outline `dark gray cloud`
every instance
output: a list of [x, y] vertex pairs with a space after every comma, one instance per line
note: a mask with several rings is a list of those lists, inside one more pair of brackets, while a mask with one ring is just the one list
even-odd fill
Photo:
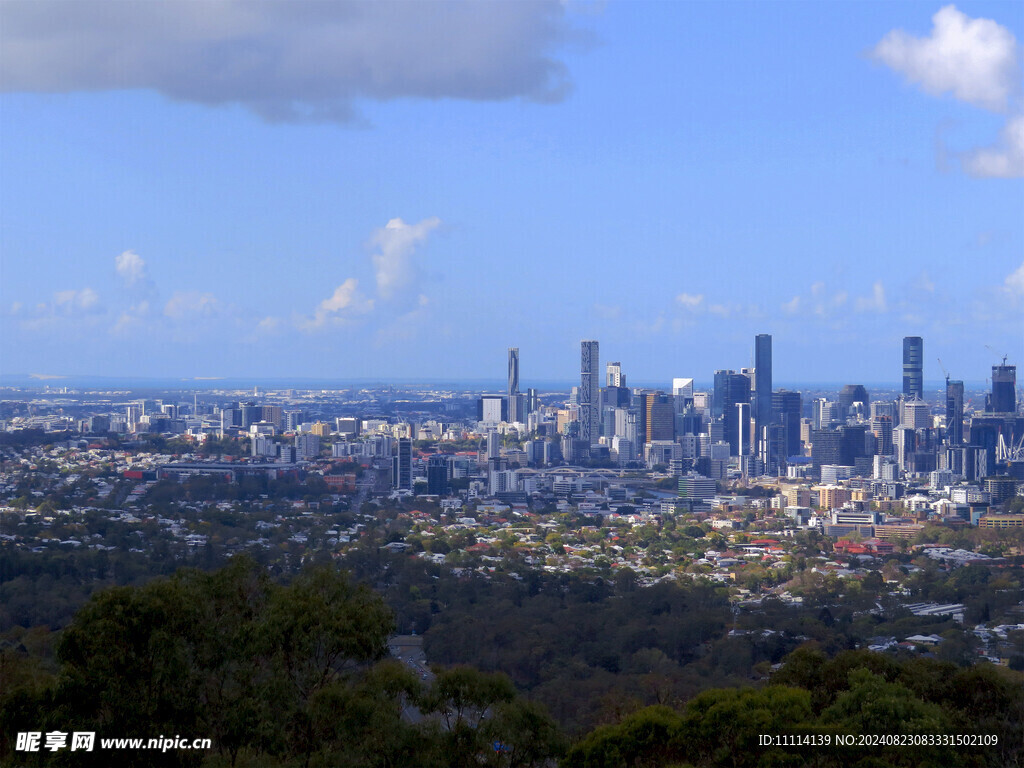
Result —
[[569, 89], [565, 65], [552, 56], [571, 34], [563, 4], [557, 0], [378, 2], [362, 0], [254, 0], [0, 0], [0, 90], [7, 92], [56, 92], [152, 89], [176, 99], [209, 104], [241, 104], [272, 120], [351, 120], [357, 99], [387, 100], [401, 98], [499, 100], [519, 97], [539, 101], [559, 101]]

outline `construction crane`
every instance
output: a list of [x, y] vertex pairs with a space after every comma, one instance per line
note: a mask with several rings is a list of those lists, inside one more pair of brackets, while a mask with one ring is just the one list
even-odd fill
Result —
[[1004, 354], [1000, 355], [1000, 353], [996, 352], [989, 344], [984, 344], [985, 348], [987, 349], [998, 358], [998, 357], [1002, 357], [1002, 365], [1005, 366], [1009, 355]]
[[946, 385], [948, 390], [950, 377], [949, 373], [942, 363], [941, 358], [937, 358], [938, 363], [945, 376]]

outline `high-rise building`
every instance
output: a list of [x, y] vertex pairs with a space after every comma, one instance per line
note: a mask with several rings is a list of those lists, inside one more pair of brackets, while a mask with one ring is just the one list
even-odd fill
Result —
[[524, 414], [519, 413], [519, 349], [517, 348], [508, 348], [508, 420], [512, 422], [519, 422], [524, 420]]
[[1016, 413], [1016, 366], [1003, 364], [992, 367], [991, 395], [989, 394], [987, 411], [994, 413]]
[[692, 401], [694, 397], [694, 390], [693, 388], [694, 382], [693, 378], [678, 378], [673, 378], [672, 385], [672, 393], [674, 397], [688, 399]]
[[836, 414], [836, 405], [824, 398], [819, 398], [812, 402], [812, 421], [814, 430], [820, 430], [829, 429], [833, 422], [837, 421]]
[[755, 338], [755, 361], [754, 384], [755, 396], [753, 414], [755, 425], [755, 434], [760, 437], [762, 433], [762, 427], [766, 426], [772, 422], [772, 336], [768, 334], [758, 334]]
[[735, 455], [742, 456], [748, 456], [752, 454], [751, 435], [751, 407], [749, 402], [739, 402], [734, 406], [736, 414], [735, 420], [736, 440]]
[[579, 437], [585, 444], [591, 444], [598, 441], [600, 431], [599, 414], [599, 342], [592, 340], [583, 340], [581, 346], [580, 385], [578, 393], [580, 432]]
[[608, 362], [606, 368], [606, 385], [609, 387], [626, 387], [625, 378], [621, 371], [621, 365], [619, 361]]
[[802, 398], [800, 393], [795, 391], [780, 390], [773, 393], [772, 397], [773, 403], [772, 409], [777, 422], [785, 427], [784, 458], [800, 456], [800, 422], [802, 410]]
[[428, 459], [427, 470], [427, 492], [432, 495], [444, 495], [448, 493], [450, 463], [449, 457], [445, 455], [433, 455]]
[[923, 399], [923, 338], [918, 336], [909, 336], [903, 338], [903, 394], [906, 399]]
[[810, 436], [812, 467], [814, 473], [820, 476], [820, 466], [825, 465], [840, 464], [842, 451], [842, 435], [838, 430], [822, 429], [812, 431]]
[[871, 431], [875, 438], [876, 442], [876, 453], [885, 456], [889, 456], [893, 454], [893, 420], [891, 416], [885, 415], [879, 415], [871, 417]]
[[318, 457], [320, 452], [320, 436], [310, 433], [296, 434], [295, 441], [295, 446], [298, 459], [314, 459]]
[[674, 438], [674, 411], [672, 398], [662, 392], [643, 394], [642, 409], [643, 409], [645, 430], [644, 441], [648, 443], [658, 440], [671, 442]]
[[929, 428], [933, 425], [929, 407], [923, 400], [917, 399], [912, 399], [903, 402], [900, 423], [909, 427], [915, 430]]
[[859, 384], [855, 385], [849, 384], [843, 387], [838, 396], [839, 418], [845, 421], [850, 415], [851, 408], [855, 402], [861, 402], [866, 410], [870, 407], [870, 402], [868, 393], [864, 386]]
[[412, 469], [412, 440], [409, 438], [399, 438], [397, 441], [397, 454], [394, 459], [395, 475], [395, 485], [398, 490], [413, 490]]
[[272, 423], [279, 429], [283, 428], [284, 420], [283, 408], [279, 406], [270, 406], [264, 405], [261, 409], [261, 420]]
[[693, 378], [677, 378], [672, 379], [672, 392], [676, 414], [682, 414], [693, 408], [694, 399], [693, 382]]
[[711, 404], [711, 412], [712, 418], [720, 417], [724, 417], [724, 400], [728, 377], [736, 372], [732, 370], [715, 370], [714, 375], [713, 392]]
[[508, 401], [505, 397], [498, 395], [484, 395], [478, 400], [477, 409], [477, 420], [488, 423], [496, 423], [507, 420], [508, 416]]
[[[733, 455], [737, 455], [741, 445], [748, 446], [749, 440], [749, 424], [750, 378], [742, 373], [738, 374], [731, 370], [715, 371], [715, 391], [712, 410], [721, 412], [723, 422], [725, 439], [730, 445]], [[746, 420], [742, 425], [740, 414], [737, 408], [738, 403], [747, 405]]]
[[946, 379], [946, 442], [950, 445], [959, 445], [963, 443], [964, 399], [964, 381], [953, 381]]

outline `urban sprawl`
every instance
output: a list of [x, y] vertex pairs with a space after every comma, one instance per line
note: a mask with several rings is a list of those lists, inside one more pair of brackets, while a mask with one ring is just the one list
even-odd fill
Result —
[[318, 554], [338, 558], [369, 541], [386, 556], [421, 558], [462, 575], [521, 580], [532, 570], [614, 579], [627, 571], [640, 587], [664, 580], [704, 579], [727, 587], [738, 611], [774, 599], [798, 607], [809, 591], [827, 589], [837, 600], [872, 589], [865, 612], [896, 612], [919, 619], [902, 634], [864, 637], [863, 647], [931, 653], [947, 642], [962, 656], [1005, 664], [1024, 625], [1020, 596], [979, 608], [953, 589], [944, 601], [920, 586], [922, 572], [950, 574], [963, 567], [1019, 570], [1024, 532], [1024, 417], [1018, 409], [1015, 365], [994, 364], [986, 390], [971, 392], [947, 375], [938, 397], [924, 391], [924, 341], [918, 336], [903, 339], [902, 390], [880, 393], [852, 383], [836, 391], [773, 389], [771, 335], [754, 338], [754, 368], [714, 371], [713, 386], [701, 390], [691, 378], [675, 378], [663, 389], [630, 387], [618, 361], [601, 366], [598, 341], [581, 341], [579, 383], [566, 393], [521, 387], [519, 349], [508, 349], [508, 387], [498, 393], [387, 386], [319, 390], [107, 390], [47, 386], [1, 389], [0, 546], [26, 552], [118, 549], [190, 563], [247, 552], [292, 570]]

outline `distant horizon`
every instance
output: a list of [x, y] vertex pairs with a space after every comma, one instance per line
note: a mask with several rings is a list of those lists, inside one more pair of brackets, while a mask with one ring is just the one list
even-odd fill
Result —
[[[506, 382], [496, 378], [365, 377], [333, 378], [311, 377], [202, 377], [188, 378], [62, 375], [49, 375], [45, 378], [33, 378], [31, 374], [0, 374], [0, 389], [9, 388], [44, 390], [53, 390], [65, 387], [82, 388], [151, 389], [190, 391], [245, 390], [255, 387], [273, 390], [287, 389], [308, 390], [375, 386], [408, 388], [419, 386], [462, 391], [505, 392]], [[870, 391], [901, 391], [903, 382], [861, 381], [773, 381], [773, 390], [837, 390], [849, 384], [860, 384]], [[532, 381], [524, 380], [519, 390], [524, 393], [529, 388], [547, 391], [566, 392], [579, 384], [578, 380], [556, 379], [539, 379]], [[627, 381], [627, 387], [671, 390], [671, 377], [663, 381]], [[988, 391], [987, 380], [964, 380], [965, 389], [972, 391]], [[944, 390], [945, 380], [924, 380], [924, 388], [927, 393]], [[694, 387], [699, 390], [713, 390], [713, 381], [694, 378]]]

